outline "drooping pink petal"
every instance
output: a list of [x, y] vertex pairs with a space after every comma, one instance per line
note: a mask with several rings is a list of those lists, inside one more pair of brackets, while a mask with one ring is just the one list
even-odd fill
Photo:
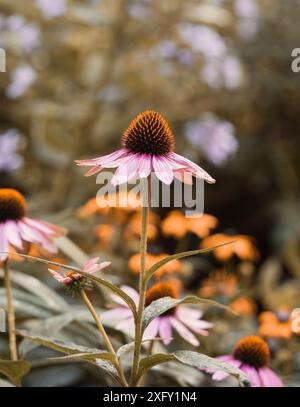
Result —
[[100, 257], [97, 257], [93, 258], [86, 262], [83, 267], [83, 270], [87, 271], [90, 267], [98, 263], [100, 259]]
[[[136, 305], [137, 307], [138, 305], [139, 299], [139, 295], [136, 290], [131, 287], [126, 285], [122, 285], [120, 288], [133, 300]], [[128, 308], [128, 306], [126, 302], [121, 298], [115, 294], [111, 294], [111, 298], [112, 298], [114, 302], [123, 306], [124, 307]]]
[[119, 330], [123, 330], [127, 332], [129, 332], [133, 334], [135, 329], [134, 319], [133, 317], [129, 317], [116, 324], [116, 329]]
[[173, 182], [174, 176], [172, 169], [168, 163], [168, 160], [162, 156], [153, 156], [152, 160], [153, 164], [153, 168], [157, 177], [164, 183], [168, 185], [169, 185]]
[[177, 314], [184, 318], [195, 319], [199, 319], [203, 316], [203, 312], [201, 310], [186, 306], [185, 305], [181, 305], [181, 306], [176, 308], [176, 312]]
[[40, 244], [43, 247], [48, 251], [52, 253], [53, 253], [57, 252], [57, 248], [53, 242], [44, 234], [40, 231], [39, 230], [29, 226], [23, 221], [18, 221], [18, 225], [22, 238], [28, 242]]
[[186, 169], [181, 169], [183, 170], [177, 170], [173, 172], [175, 177], [181, 182], [186, 184], [191, 185], [193, 184], [193, 178], [191, 173]]
[[166, 345], [170, 344], [172, 340], [172, 328], [169, 317], [167, 316], [165, 317], [159, 317], [159, 337], [163, 339], [163, 343]]
[[212, 376], [212, 379], [217, 381], [221, 381], [228, 377], [229, 375], [230, 374], [224, 371], [218, 370], [220, 371], [216, 371]]
[[130, 309], [128, 308], [122, 307], [119, 307], [112, 309], [101, 313], [101, 319], [103, 319], [103, 321], [115, 320], [119, 320], [121, 317], [122, 319], [125, 318], [132, 317], [132, 313]]
[[[217, 359], [230, 364], [238, 368], [242, 365], [242, 362], [238, 360], [234, 359], [235, 358], [231, 355], [223, 355], [218, 357], [217, 358]], [[212, 378], [214, 380], [219, 381], [223, 380], [229, 376], [229, 373], [223, 372], [225, 371], [218, 370], [214, 372], [214, 371], [210, 369], [207, 369], [207, 372], [210, 373], [215, 372], [213, 373]]]
[[8, 252], [9, 246], [5, 231], [5, 228], [3, 223], [0, 223], [0, 259], [1, 261], [5, 261], [9, 255], [6, 253], [3, 252]]
[[92, 159], [80, 160], [75, 160], [75, 163], [79, 166], [90, 166], [94, 167], [96, 166], [100, 166], [104, 167], [108, 165], [113, 165], [118, 166], [118, 164], [114, 164], [115, 160], [119, 158], [128, 154], [128, 151], [125, 149], [120, 149], [118, 150], [113, 152], [107, 155], [100, 157]]
[[179, 335], [194, 346], [199, 346], [200, 343], [199, 342], [197, 338], [183, 325], [180, 321], [173, 317], [171, 317], [170, 320], [173, 327], [178, 333]]
[[107, 267], [112, 263], [110, 262], [100, 262], [102, 263], [91, 265], [88, 269], [84, 269], [84, 271], [89, 272], [87, 273], [93, 274], [97, 272], [102, 270]]
[[240, 367], [240, 368], [248, 377], [250, 381], [251, 385], [251, 387], [261, 387], [261, 383], [260, 378], [258, 374], [258, 372], [255, 368], [250, 366], [246, 364], [242, 364]]
[[188, 170], [189, 168], [191, 172], [191, 173], [197, 177], [203, 179], [207, 182], [212, 184], [216, 182], [206, 171], [196, 164], [184, 157], [175, 153], [170, 153], [175, 160], [179, 163], [185, 164]]
[[262, 367], [264, 368], [260, 368], [258, 373], [260, 378], [262, 387], [284, 387], [282, 380], [269, 368], [267, 367]]
[[85, 173], [84, 174], [85, 177], [89, 177], [94, 175], [100, 172], [101, 170], [102, 172], [102, 167], [100, 166], [97, 166], [93, 167]]
[[204, 336], [208, 336], [210, 332], [206, 331], [214, 325], [210, 323], [205, 321], [201, 321], [193, 320], [185, 318], [179, 318], [180, 321], [192, 331], [196, 333]]
[[20, 234], [18, 226], [16, 222], [12, 221], [6, 221], [4, 225], [4, 228], [6, 236], [10, 244], [14, 246], [18, 249], [22, 250], [23, 248], [22, 240]]
[[53, 224], [43, 220], [38, 220], [26, 217], [24, 219], [23, 217], [23, 222], [27, 224], [28, 226], [33, 227], [37, 229], [44, 234], [56, 237], [63, 236], [67, 233], [67, 229]]
[[111, 181], [112, 185], [116, 186], [121, 184], [126, 183], [132, 179], [138, 174], [139, 161], [134, 155], [128, 159], [118, 167]]
[[143, 339], [145, 340], [149, 339], [153, 339], [157, 336], [159, 327], [159, 318], [155, 318], [148, 326], [145, 330], [144, 332]]
[[58, 282], [66, 284], [70, 283], [72, 280], [72, 278], [64, 276], [63, 276], [56, 271], [52, 269], [49, 268], [48, 270]]
[[152, 168], [152, 159], [151, 155], [147, 154], [141, 154], [139, 158], [139, 163], [138, 174], [140, 178], [146, 178], [151, 174]]

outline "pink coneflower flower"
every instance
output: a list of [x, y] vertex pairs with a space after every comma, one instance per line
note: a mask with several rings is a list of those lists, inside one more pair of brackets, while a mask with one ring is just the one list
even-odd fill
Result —
[[[281, 380], [267, 365], [270, 359], [270, 351], [266, 342], [261, 338], [257, 336], [248, 336], [238, 341], [234, 348], [232, 355], [226, 355], [218, 357], [218, 359], [231, 364], [237, 367], [245, 373], [248, 377], [252, 387], [283, 387], [283, 384]], [[214, 371], [212, 378], [215, 380], [220, 381], [229, 376], [228, 373], [221, 371]]]
[[26, 216], [26, 202], [24, 196], [14, 189], [0, 189], [0, 261], [5, 261], [8, 257], [8, 253], [10, 249], [14, 252], [27, 250], [30, 244], [36, 244], [40, 246], [50, 253], [54, 253], [58, 251], [53, 239], [66, 234], [66, 230], [44, 221], [31, 219]]
[[[76, 283], [76, 282], [80, 283], [84, 277], [78, 273], [71, 271], [62, 274], [50, 268], [48, 270], [58, 282], [64, 284], [68, 285], [72, 283]], [[93, 274], [105, 268], [111, 264], [111, 262], [103, 262], [99, 263], [99, 257], [98, 257], [91, 259], [83, 265], [83, 271], [90, 274]]]
[[131, 123], [123, 135], [122, 140], [123, 148], [112, 153], [98, 158], [85, 160], [76, 160], [78, 166], [88, 166], [93, 167], [84, 175], [89, 176], [99, 173], [104, 168], [115, 168], [117, 169], [112, 179], [112, 185], [118, 185], [127, 182], [135, 178], [147, 178], [153, 171], [164, 184], [171, 184], [175, 177], [181, 181], [190, 183], [193, 176], [203, 179], [209, 183], [214, 183], [215, 181], [209, 174], [196, 164], [180, 155], [173, 152], [175, 143], [174, 138], [168, 123], [159, 113], [152, 111], [145, 111], [137, 116]]
[[[167, 311], [153, 320], [146, 329], [144, 334], [143, 339], [153, 339], [158, 336], [162, 339], [165, 346], [171, 343], [173, 329], [188, 342], [195, 346], [199, 346], [199, 341], [192, 332], [206, 336], [210, 333], [206, 330], [211, 328], [212, 324], [206, 321], [199, 319], [203, 316], [201, 311], [184, 305], [179, 305]], [[134, 322], [132, 313], [125, 302], [114, 294], [112, 297], [119, 306], [102, 314], [103, 321], [118, 321], [115, 325], [117, 329], [135, 332], [134, 331]], [[154, 301], [164, 297], [179, 298], [180, 284], [178, 280], [166, 280], [157, 283], [147, 290], [146, 299], [146, 307]], [[122, 290], [126, 292], [134, 301], [138, 305], [139, 299], [139, 295], [133, 288], [126, 286], [121, 286]]]

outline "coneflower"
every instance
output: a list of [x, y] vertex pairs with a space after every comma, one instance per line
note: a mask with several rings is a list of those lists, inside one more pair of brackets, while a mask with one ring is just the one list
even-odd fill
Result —
[[6, 292], [9, 341], [11, 360], [18, 360], [17, 352], [15, 328], [15, 317], [13, 303], [13, 296], [9, 269], [8, 264], [9, 253], [28, 251], [31, 244], [36, 244], [42, 246], [47, 252], [57, 252], [54, 239], [65, 234], [66, 230], [44, 221], [31, 219], [27, 217], [27, 208], [26, 201], [23, 195], [14, 189], [0, 189], [0, 261], [3, 262], [4, 274], [4, 280]]
[[[261, 338], [257, 336], [248, 336], [239, 340], [236, 344], [231, 355], [226, 355], [218, 357], [218, 359], [231, 364], [237, 367], [245, 373], [249, 378], [252, 387], [283, 387], [283, 384], [280, 378], [267, 366], [271, 357], [270, 350], [266, 342]], [[213, 372], [212, 378], [219, 381], [224, 379], [229, 376], [226, 372], [220, 371]]]
[[[171, 342], [173, 329], [188, 342], [195, 346], [199, 346], [199, 341], [193, 333], [206, 336], [209, 334], [208, 329], [212, 327], [211, 323], [201, 319], [203, 314], [200, 310], [184, 305], [178, 305], [157, 317], [152, 321], [145, 331], [143, 339], [154, 339], [157, 335], [162, 339], [164, 344], [167, 345]], [[103, 321], [116, 321], [116, 328], [122, 330], [128, 331], [134, 329], [134, 321], [131, 312], [126, 303], [113, 294], [113, 300], [119, 304], [119, 306], [102, 314]], [[174, 279], [170, 279], [159, 282], [155, 284], [146, 291], [146, 306], [149, 305], [154, 301], [164, 297], [180, 298], [181, 285], [179, 281]], [[138, 305], [139, 299], [139, 294], [132, 288], [124, 285], [122, 288]]]
[[14, 189], [0, 189], [0, 261], [3, 261], [7, 260], [10, 248], [22, 251], [31, 244], [35, 244], [39, 245], [52, 254], [57, 251], [54, 239], [65, 234], [66, 230], [62, 228], [41, 220], [35, 220], [27, 217], [27, 207], [25, 198], [21, 193]]
[[89, 176], [99, 173], [104, 168], [115, 168], [117, 169], [112, 180], [112, 185], [118, 185], [127, 182], [136, 177], [141, 178], [147, 178], [153, 171], [164, 184], [171, 184], [175, 177], [183, 182], [190, 182], [191, 176], [194, 176], [203, 179], [210, 184], [216, 182], [209, 174], [196, 164], [180, 155], [174, 153], [175, 140], [168, 123], [164, 117], [155, 111], [148, 110], [138, 115], [131, 123], [122, 136], [122, 148], [110, 154], [98, 158], [85, 160], [76, 160], [78, 166], [88, 166], [93, 167], [84, 175]]

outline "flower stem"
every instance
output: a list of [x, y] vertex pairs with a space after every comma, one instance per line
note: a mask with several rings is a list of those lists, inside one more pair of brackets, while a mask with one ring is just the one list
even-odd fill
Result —
[[120, 382], [124, 387], [128, 387], [128, 384], [123, 371], [121, 367], [118, 359], [114, 349], [109, 338], [97, 313], [85, 292], [84, 289], [80, 289], [80, 294], [83, 300], [90, 312], [102, 337], [106, 345], [108, 352], [115, 356], [115, 365], [119, 375]]
[[16, 339], [15, 324], [15, 316], [13, 302], [13, 295], [11, 281], [10, 276], [10, 272], [7, 259], [4, 263], [4, 283], [6, 292], [7, 304], [7, 312], [8, 326], [9, 340], [9, 344], [10, 354], [11, 360], [16, 361], [18, 360], [17, 349]]
[[138, 313], [135, 328], [135, 344], [133, 364], [131, 382], [132, 386], [136, 386], [136, 379], [139, 368], [140, 358], [142, 339], [142, 323], [143, 313], [145, 306], [145, 299], [146, 295], [147, 283], [145, 276], [145, 269], [147, 249], [147, 239], [148, 231], [149, 215], [149, 211], [151, 200], [151, 179], [147, 178], [143, 186], [142, 193], [142, 199], [143, 203], [142, 210], [142, 226], [141, 230], [140, 251], [141, 261], [140, 265], [139, 286], [139, 300]]

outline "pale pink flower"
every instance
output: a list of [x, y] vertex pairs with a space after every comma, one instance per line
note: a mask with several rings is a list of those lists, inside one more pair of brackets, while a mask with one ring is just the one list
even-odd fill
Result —
[[[206, 336], [209, 334], [208, 330], [214, 324], [201, 319], [203, 312], [197, 309], [183, 305], [179, 305], [166, 312], [162, 315], [155, 318], [146, 329], [143, 336], [144, 340], [154, 339], [158, 336], [162, 339], [164, 344], [167, 345], [171, 343], [173, 330], [177, 331], [179, 335], [194, 346], [198, 346], [200, 344], [194, 333]], [[115, 328], [127, 332], [134, 333], [134, 321], [131, 310], [125, 302], [118, 296], [112, 295], [113, 300], [118, 304], [118, 306], [101, 314], [102, 321], [115, 321]], [[158, 299], [155, 293], [159, 288], [161, 297], [170, 296], [170, 291], [166, 289], [165, 283], [170, 284], [170, 281], [163, 281], [156, 284], [147, 291], [147, 298], [146, 303], [152, 300]], [[139, 302], [139, 295], [136, 290], [128, 286], [121, 286], [122, 290], [131, 297], [137, 307]]]
[[145, 111], [137, 116], [128, 127], [123, 136], [122, 140], [123, 148], [112, 153], [98, 158], [85, 160], [76, 160], [78, 166], [88, 166], [92, 168], [84, 175], [89, 176], [99, 173], [104, 168], [115, 168], [117, 169], [112, 179], [112, 184], [117, 185], [128, 182], [136, 177], [141, 178], [147, 178], [153, 171], [163, 183], [169, 185], [176, 178], [183, 182], [191, 182], [192, 176], [200, 178], [209, 183], [214, 183], [215, 181], [209, 174], [196, 164], [180, 155], [173, 152], [174, 146], [174, 137], [167, 122], [159, 113], [152, 111]]
[[[80, 274], [73, 271], [65, 272], [67, 273], [62, 274], [50, 268], [48, 270], [59, 283], [68, 284], [69, 284], [76, 280], [77, 281], [81, 280], [83, 276]], [[99, 264], [99, 257], [95, 257], [97, 258], [90, 259], [87, 263], [85, 263], [83, 267], [83, 271], [90, 274], [93, 274], [107, 267], [112, 263], [110, 262], [100, 262]]]
[[[235, 347], [232, 355], [224, 355], [217, 358], [217, 359], [233, 365], [243, 371], [248, 377], [250, 381], [251, 387], [282, 387], [284, 386], [282, 381], [267, 365], [270, 359], [270, 351], [266, 342], [261, 338], [257, 336], [248, 336], [238, 341]], [[214, 371], [212, 378], [215, 380], [220, 381], [228, 377], [230, 375], [223, 371]], [[212, 373], [212, 369], [208, 372]]]
[[0, 189], [0, 261], [5, 261], [8, 257], [8, 253], [10, 249], [18, 251], [23, 251], [27, 245], [31, 243], [39, 245], [47, 251], [51, 253], [57, 252], [57, 248], [55, 244], [55, 238], [59, 237], [66, 234], [66, 230], [45, 221], [32, 219], [26, 216], [26, 201], [22, 194], [13, 189]]

